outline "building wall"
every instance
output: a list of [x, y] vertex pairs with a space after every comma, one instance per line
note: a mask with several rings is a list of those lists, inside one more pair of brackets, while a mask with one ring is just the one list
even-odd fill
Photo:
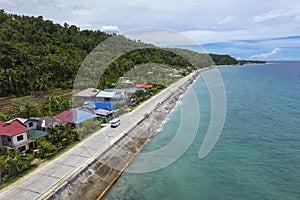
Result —
[[13, 142], [11, 137], [5, 135], [1, 135], [0, 138], [1, 138], [0, 141], [1, 141], [0, 146], [2, 147], [6, 147], [13, 148]]
[[122, 98], [111, 98], [97, 97], [96, 100], [98, 102], [105, 102], [118, 103], [122, 103], [126, 102], [126, 99]]
[[[15, 146], [20, 146], [18, 145], [26, 144], [28, 141], [27, 132], [23, 132], [25, 133], [21, 133], [12, 137], [12, 141]], [[22, 140], [19, 139], [22, 138]]]
[[[28, 121], [26, 122], [25, 123], [26, 127], [32, 129], [36, 130], [37, 128], [37, 124], [39, 124], [35, 121]], [[30, 125], [31, 122], [32, 124], [32, 126], [28, 126]]]

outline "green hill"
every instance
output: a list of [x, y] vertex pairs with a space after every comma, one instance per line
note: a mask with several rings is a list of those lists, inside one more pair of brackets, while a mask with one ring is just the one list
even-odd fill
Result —
[[[7, 14], [4, 10], [0, 10], [0, 96], [7, 96], [14, 95], [21, 96], [31, 94], [37, 91], [46, 91], [53, 88], [60, 88], [65, 89], [73, 87], [73, 83], [79, 68], [88, 55], [91, 57], [95, 56], [110, 57], [110, 52], [106, 54], [95, 50], [89, 55], [94, 48], [100, 43], [111, 37], [117, 38], [124, 45], [118, 46], [118, 49], [130, 49], [143, 48], [140, 50], [135, 50], [128, 52], [116, 59], [110, 64], [110, 68], [104, 72], [98, 85], [101, 89], [108, 86], [133, 67], [140, 64], [152, 62], [159, 63], [178, 68], [187, 66], [192, 64], [180, 56], [180, 52], [194, 59], [200, 59], [199, 67], [210, 66], [213, 62], [208, 58], [201, 60], [201, 54], [186, 50], [178, 50], [171, 52], [167, 49], [157, 48], [151, 45], [133, 41], [121, 36], [110, 35], [99, 31], [81, 30], [77, 27], [73, 25], [64, 24], [64, 26], [56, 24], [49, 20], [44, 20], [42, 16], [37, 17], [21, 16], [11, 14]], [[217, 63], [236, 64], [236, 60], [229, 56], [212, 55], [213, 60]], [[102, 61], [96, 60], [96, 64]], [[202, 55], [202, 58], [206, 57]]]

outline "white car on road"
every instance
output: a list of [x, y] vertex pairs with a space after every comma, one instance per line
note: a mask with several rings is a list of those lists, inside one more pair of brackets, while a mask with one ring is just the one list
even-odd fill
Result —
[[120, 119], [118, 118], [113, 119], [110, 123], [110, 126], [113, 128], [118, 127], [121, 123], [120, 124]]

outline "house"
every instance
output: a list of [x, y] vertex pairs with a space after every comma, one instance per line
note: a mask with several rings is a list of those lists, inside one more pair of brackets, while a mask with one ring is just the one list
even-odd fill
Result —
[[153, 87], [152, 85], [148, 84], [136, 84], [136, 87], [139, 88], [149, 89]]
[[63, 122], [57, 119], [56, 119], [46, 116], [47, 117], [40, 118], [32, 117], [26, 120], [24, 123], [28, 129], [29, 128], [31, 130], [37, 130], [46, 131], [50, 128], [54, 127], [59, 124], [64, 124]]
[[33, 144], [34, 140], [30, 140], [28, 137], [28, 132], [30, 129], [25, 126], [22, 122], [17, 119], [15, 119], [15, 120], [7, 122], [0, 122], [0, 137], [1, 147], [18, 150], [20, 151], [24, 151], [31, 147]]
[[95, 114], [100, 125], [101, 124], [107, 122], [108, 122], [113, 119], [115, 111], [115, 110], [112, 109], [115, 107], [115, 104], [111, 103], [97, 102], [90, 102], [89, 104], [84, 107], [81, 107], [80, 110], [90, 113]]
[[88, 88], [84, 90], [77, 93], [72, 96], [76, 97], [77, 101], [83, 102], [85, 101], [92, 102], [90, 101], [95, 101], [96, 97], [96, 94], [101, 90], [99, 90], [95, 88]]
[[48, 116], [42, 118], [40, 118], [40, 121], [38, 125], [38, 130], [47, 131], [48, 131], [48, 129], [56, 126], [60, 124], [64, 125], [66, 124], [62, 121], [58, 119], [53, 118]]
[[24, 124], [25, 124], [27, 128], [32, 129], [36, 129], [34, 130], [38, 129], [38, 125], [40, 122], [40, 118], [32, 117], [31, 117], [25, 121]]
[[92, 102], [90, 103], [84, 107], [88, 109], [93, 113], [96, 112], [94, 111], [98, 109], [102, 109], [106, 110], [111, 111], [115, 108], [116, 104], [115, 103], [105, 102]]
[[17, 119], [18, 120], [23, 123], [24, 123], [28, 120], [24, 118], [15, 118], [6, 122], [7, 123], [8, 123]]
[[121, 93], [112, 91], [100, 91], [96, 96], [96, 101], [99, 102], [109, 102], [120, 103], [124, 103], [126, 100], [125, 95], [124, 97]]
[[106, 122], [107, 122], [113, 119], [114, 115], [114, 112], [112, 111], [107, 110], [99, 108], [100, 109], [95, 110], [95, 113], [98, 117], [103, 118], [104, 118]]
[[96, 119], [97, 117], [97, 115], [87, 112], [83, 111], [79, 109], [72, 108], [55, 115], [53, 118], [61, 121], [68, 125], [69, 125], [76, 128], [80, 128], [83, 122], [89, 119]]
[[119, 80], [120, 83], [123, 84], [133, 84], [133, 80], [132, 82], [128, 77], [120, 77]]
[[118, 94], [121, 94], [122, 97], [126, 97], [126, 94], [127, 90], [125, 89], [106, 89], [103, 91], [108, 92], [114, 92]]

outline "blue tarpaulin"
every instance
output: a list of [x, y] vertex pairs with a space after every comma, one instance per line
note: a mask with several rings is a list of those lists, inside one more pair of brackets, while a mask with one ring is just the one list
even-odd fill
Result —
[[115, 103], [105, 102], [93, 102], [89, 103], [86, 107], [86, 108], [93, 110], [101, 109], [108, 110], [110, 111], [114, 109], [115, 105]]

